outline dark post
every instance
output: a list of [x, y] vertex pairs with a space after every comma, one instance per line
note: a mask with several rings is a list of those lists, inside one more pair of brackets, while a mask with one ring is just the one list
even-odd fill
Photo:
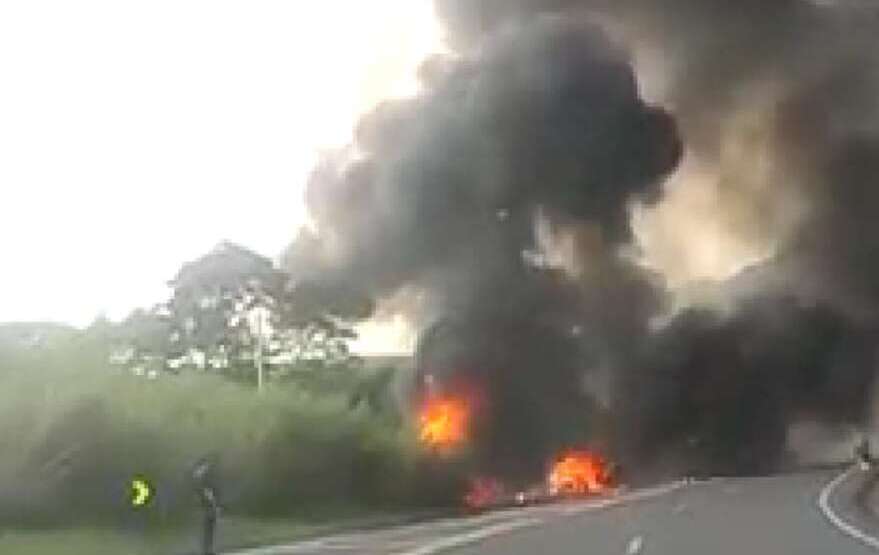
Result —
[[209, 455], [199, 460], [193, 468], [192, 473], [193, 482], [203, 511], [203, 520], [201, 544], [201, 555], [215, 555], [214, 547], [215, 541], [216, 525], [219, 512], [219, 504], [216, 483], [216, 471], [217, 461], [215, 455]]
[[866, 471], [871, 467], [872, 457], [869, 440], [866, 435], [862, 435], [858, 443], [854, 448], [855, 462], [859, 465], [861, 469]]
[[871, 448], [869, 440], [864, 433], [860, 438], [853, 450], [855, 463], [862, 473], [862, 477], [854, 494], [854, 503], [857, 508], [875, 518], [875, 510], [872, 504], [871, 499], [879, 483], [879, 473], [873, 468]]

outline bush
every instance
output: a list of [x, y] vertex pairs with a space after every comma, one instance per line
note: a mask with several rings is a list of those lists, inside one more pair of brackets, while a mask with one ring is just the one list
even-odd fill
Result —
[[[290, 384], [273, 384], [261, 394], [249, 387], [201, 372], [162, 375], [152, 380], [125, 373], [104, 363], [106, 353], [82, 340], [33, 352], [0, 353], [0, 469], [0, 517], [2, 521], [31, 524], [128, 523], [138, 519], [171, 524], [195, 509], [195, 500], [187, 477], [190, 464], [210, 451], [220, 455], [221, 499], [228, 512], [259, 515], [314, 514], [340, 506], [403, 506], [418, 498], [419, 478], [410, 434], [363, 410], [350, 410], [346, 394], [307, 393]], [[148, 510], [134, 517], [127, 500], [127, 488], [134, 475], [144, 475], [154, 483], [158, 495]]]

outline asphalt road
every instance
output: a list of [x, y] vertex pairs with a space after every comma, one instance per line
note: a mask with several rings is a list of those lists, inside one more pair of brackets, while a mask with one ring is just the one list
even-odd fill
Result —
[[[623, 554], [627, 555], [752, 554], [809, 554], [832, 555], [876, 553], [870, 547], [832, 523], [819, 507], [818, 499], [823, 487], [841, 472], [836, 470], [757, 478], [719, 479], [693, 484], [672, 484], [644, 491], [621, 495], [609, 500], [580, 501], [499, 511], [462, 519], [449, 519], [379, 530], [346, 533], [295, 544], [237, 552], [241, 555], [388, 555], [430, 555], [438, 552], [453, 555], [548, 555]], [[878, 533], [870, 529], [870, 516], [856, 513], [850, 498], [859, 476], [852, 472], [851, 478], [842, 479], [826, 496], [826, 507], [840, 519], [869, 539]]]

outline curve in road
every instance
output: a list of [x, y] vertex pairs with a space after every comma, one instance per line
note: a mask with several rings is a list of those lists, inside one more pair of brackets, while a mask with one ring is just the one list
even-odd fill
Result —
[[632, 493], [609, 500], [572, 502], [499, 511], [462, 519], [447, 519], [381, 530], [351, 532], [300, 543], [240, 552], [240, 555], [432, 555], [438, 553], [453, 555], [578, 555], [591, 554], [636, 555], [722, 555], [767, 554], [861, 555], [874, 552], [871, 542], [855, 541], [855, 535], [839, 533], [837, 520], [868, 537], [874, 536], [853, 524], [839, 498], [846, 496], [846, 474], [836, 476], [837, 471], [819, 471], [761, 478], [719, 479], [694, 485], [675, 484]]
[[825, 471], [772, 477], [716, 480], [699, 487], [688, 487], [654, 499], [576, 518], [548, 522], [542, 527], [512, 532], [450, 553], [462, 555], [540, 554], [544, 555], [621, 554], [666, 554], [670, 555], [713, 554], [721, 555], [776, 554], [857, 555], [875, 552], [871, 549], [840, 533], [828, 523], [815, 501], [832, 474]]
[[822, 489], [818, 498], [818, 506], [828, 521], [845, 534], [866, 545], [874, 549], [879, 550], [879, 538], [858, 527], [852, 522], [848, 521], [842, 514], [844, 512], [834, 508], [831, 503], [832, 498], [837, 492], [842, 484], [858, 475], [858, 467], [852, 466], [837, 476], [832, 480]]

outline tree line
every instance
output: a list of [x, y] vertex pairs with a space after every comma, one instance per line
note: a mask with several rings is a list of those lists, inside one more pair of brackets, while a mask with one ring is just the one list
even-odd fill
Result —
[[350, 351], [349, 342], [356, 337], [354, 324], [372, 313], [372, 300], [353, 291], [314, 282], [297, 282], [268, 258], [233, 243], [223, 242], [206, 254], [182, 266], [170, 282], [170, 297], [150, 308], [136, 310], [111, 331], [112, 359], [115, 363], [152, 376], [165, 372], [178, 372], [194, 369], [213, 372], [238, 381], [253, 382], [257, 380], [257, 368], [261, 367], [267, 380], [318, 380], [358, 365], [359, 359]]

